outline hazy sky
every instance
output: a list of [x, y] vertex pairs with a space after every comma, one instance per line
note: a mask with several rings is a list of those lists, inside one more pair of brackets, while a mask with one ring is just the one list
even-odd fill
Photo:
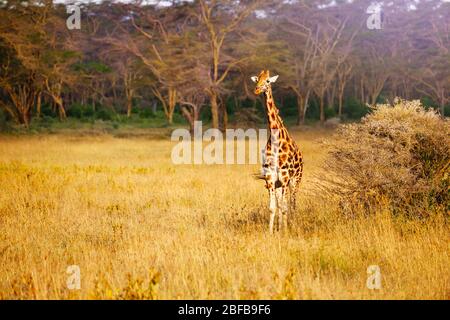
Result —
[[[91, 2], [100, 3], [105, 1], [103, 0], [56, 0], [53, 2], [58, 3], [87, 3]], [[142, 3], [145, 4], [152, 4], [159, 3], [160, 6], [170, 6], [172, 2], [171, 1], [167, 1], [161, 0], [163, 1], [153, 0], [143, 0]], [[132, 2], [135, 0], [109, 0], [109, 2]]]
[[[106, 1], [113, 2], [132, 2], [136, 0], [56, 0], [53, 2], [60, 3], [83, 3], [94, 2], [98, 3]], [[170, 6], [172, 3], [172, 1], [160, 0], [142, 0], [143, 5], [144, 4], [152, 4], [159, 3], [160, 6]], [[324, 5], [325, 7], [328, 6], [332, 6], [336, 4], [336, 0], [330, 0], [328, 5]], [[421, 1], [419, 0], [412, 0], [412, 2], [418, 3]], [[411, 3], [411, 9], [414, 9], [414, 3]], [[443, 2], [450, 2], [450, 0], [440, 0]], [[346, 0], [349, 2], [353, 2], [353, 0]], [[192, 0], [184, 0], [187, 1], [194, 1]], [[375, 0], [374, 3], [378, 2]]]

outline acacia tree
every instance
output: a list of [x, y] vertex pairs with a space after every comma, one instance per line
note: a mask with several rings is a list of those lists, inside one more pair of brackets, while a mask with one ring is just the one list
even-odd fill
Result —
[[76, 102], [115, 106], [123, 104], [129, 117], [132, 111], [132, 102], [137, 97], [143, 96], [160, 101], [168, 122], [172, 122], [177, 107], [189, 123], [198, 118], [201, 106], [208, 103], [211, 108], [213, 127], [226, 128], [227, 112], [224, 102], [234, 99], [237, 112], [245, 98], [256, 102], [263, 97], [254, 95], [249, 77], [264, 68], [280, 75], [277, 98], [282, 100], [293, 93], [297, 101], [297, 123], [303, 123], [309, 100], [319, 101], [321, 121], [325, 119], [325, 108], [337, 102], [339, 116], [345, 114], [345, 104], [350, 96], [357, 96], [362, 102], [374, 103], [381, 97], [431, 98], [443, 114], [445, 104], [449, 104], [450, 80], [449, 38], [450, 4], [437, 0], [413, 2], [409, 0], [383, 1], [383, 25], [381, 31], [364, 28], [367, 18], [366, 10], [372, 0], [330, 2], [326, 0], [267, 2], [263, 0], [227, 1], [202, 0], [190, 1], [177, 0], [165, 7], [145, 1], [85, 4], [83, 30], [69, 32], [65, 25], [66, 14], [64, 6], [48, 1], [27, 1], [11, 0], [0, 9], [0, 105], [16, 122], [28, 125], [32, 116], [40, 110], [41, 101], [50, 102], [63, 120], [68, 104]]
[[202, 108], [205, 104], [207, 98], [206, 94], [204, 90], [205, 83], [203, 83], [207, 76], [206, 77], [207, 70], [201, 65], [199, 64], [191, 70], [196, 72], [196, 76], [185, 82], [179, 86], [178, 97], [180, 105], [180, 109], [182, 114], [189, 123], [191, 133], [193, 133], [195, 121], [198, 121], [200, 118], [200, 113]]
[[[197, 51], [193, 50], [201, 45], [201, 41], [196, 43], [191, 40], [196, 36], [192, 32], [196, 29], [195, 17], [190, 13], [192, 4], [188, 3], [175, 3], [169, 8], [157, 8], [153, 6], [144, 6], [138, 2], [133, 5], [121, 5], [122, 16], [115, 28], [104, 37], [102, 41], [131, 53], [142, 62], [142, 66], [146, 68], [153, 81], [147, 81], [154, 96], [160, 101], [169, 124], [173, 123], [173, 116], [178, 99], [178, 85], [184, 82], [185, 72], [188, 68], [186, 62], [190, 59], [188, 55], [195, 51], [196, 56], [200, 58], [205, 50]], [[188, 52], [188, 44], [193, 46]], [[116, 34], [117, 28], [121, 33]]]
[[344, 95], [347, 84], [350, 79], [352, 75], [353, 65], [349, 62], [342, 62], [344, 63], [340, 63], [336, 71], [337, 80], [338, 102], [338, 115], [342, 120], [343, 114], [343, 109]]
[[0, 47], [0, 51], [2, 55], [0, 70], [0, 86], [6, 99], [0, 100], [0, 107], [8, 113], [15, 122], [22, 124], [28, 127], [31, 117], [31, 112], [36, 100], [37, 92], [34, 81], [34, 75], [23, 68], [20, 64], [8, 50], [8, 48]]
[[0, 79], [1, 88], [10, 99], [6, 102], [2, 102], [3, 107], [11, 116], [17, 122], [28, 126], [31, 118], [31, 113], [36, 101], [37, 96], [42, 92], [44, 83], [39, 71], [43, 49], [40, 44], [40, 40], [45, 34], [44, 27], [47, 21], [47, 13], [51, 10], [45, 5], [40, 8], [31, 7], [30, 9], [25, 8], [28, 3], [22, 4], [17, 1], [9, 1], [0, 11], [0, 40], [2, 44], [4, 54], [1, 58], [2, 65]]
[[103, 38], [98, 39], [98, 40], [101, 51], [99, 57], [106, 63], [111, 66], [109, 76], [102, 80], [108, 80], [113, 84], [114, 92], [113, 90], [114, 99], [118, 101], [116, 87], [120, 88], [124, 98], [126, 114], [128, 118], [132, 115], [133, 100], [137, 95], [138, 90], [146, 84], [144, 77], [146, 76], [142, 63], [138, 58], [121, 45], [115, 45], [116, 41], [111, 44]]
[[436, 1], [432, 1], [426, 3], [420, 4], [414, 18], [410, 20], [410, 28], [414, 30], [411, 34], [408, 45], [411, 49], [409, 52], [409, 59], [415, 58], [415, 64], [412, 64], [408, 71], [404, 74], [416, 82], [415, 89], [420, 93], [433, 99], [439, 107], [441, 115], [444, 116], [444, 109], [446, 104], [450, 102], [450, 4], [443, 4]]
[[314, 23], [311, 18], [315, 9], [314, 7], [315, 3], [296, 2], [292, 3], [288, 3], [280, 9], [279, 20], [276, 24], [276, 29], [288, 47], [288, 52], [285, 56], [286, 60], [286, 66], [285, 70], [287, 86], [295, 93], [297, 101], [297, 125], [304, 123], [307, 108], [317, 73], [315, 66], [316, 60], [319, 54], [318, 39], [318, 30], [314, 30]]
[[[313, 90], [319, 101], [320, 119], [322, 124], [325, 120], [325, 96], [336, 76], [337, 71], [340, 65], [345, 61], [349, 50], [346, 50], [343, 57], [340, 57], [337, 52], [337, 47], [341, 42], [343, 38], [342, 36], [347, 23], [347, 17], [340, 19], [336, 19], [330, 20], [326, 27], [318, 28], [317, 31], [317, 38], [318, 54], [313, 64], [313, 68], [317, 69], [317, 73], [313, 83]], [[332, 105], [332, 100], [327, 102]]]
[[[12, 49], [15, 59], [20, 63], [21, 67], [27, 70], [30, 76], [27, 82], [22, 83], [22, 87], [27, 83], [28, 89], [21, 88], [20, 92], [27, 92], [26, 95], [30, 97], [37, 97], [38, 102], [42, 92], [48, 95], [56, 106], [61, 120], [66, 119], [66, 114], [62, 95], [64, 86], [72, 84], [73, 76], [71, 66], [80, 57], [71, 41], [71, 37], [65, 25], [65, 20], [60, 13], [62, 7], [54, 6], [51, 1], [43, 1], [40, 6], [30, 0], [26, 5], [22, 2], [9, 1], [7, 9], [1, 10], [0, 15], [2, 26], [0, 37], [7, 46]], [[33, 105], [34, 99], [28, 99], [20, 99], [20, 101], [27, 101]], [[18, 106], [18, 110], [26, 110], [30, 109]], [[18, 98], [13, 101], [18, 102]]]
[[0, 44], [1, 52], [0, 59], [1, 63], [0, 76], [0, 86], [6, 99], [0, 104], [16, 122], [28, 126], [30, 121], [32, 109], [35, 103], [37, 94], [40, 88], [36, 72], [38, 60], [32, 55], [36, 53], [36, 45], [29, 39], [33, 39], [29, 29], [34, 23], [40, 22], [43, 18], [43, 13], [46, 7], [38, 10], [34, 9], [28, 11], [17, 1], [10, 1], [5, 7], [0, 10]]
[[[339, 71], [340, 83], [344, 88], [349, 74], [340, 72], [344, 70], [340, 66], [345, 63], [352, 49], [352, 43], [359, 25], [351, 22], [355, 13], [349, 5], [343, 4], [336, 6], [327, 7], [325, 1], [317, 1], [305, 2], [301, 1], [284, 4], [279, 11], [279, 21], [277, 21], [277, 31], [288, 45], [289, 53], [285, 55], [288, 67], [285, 71], [288, 76], [289, 88], [295, 93], [297, 100], [297, 124], [304, 123], [308, 102], [314, 92], [320, 103], [321, 121], [324, 121], [325, 96], [327, 95], [329, 104], [333, 103], [335, 95], [344, 89], [337, 84], [336, 77]], [[345, 74], [345, 80], [341, 77]]]
[[[220, 92], [223, 86], [224, 81], [232, 68], [236, 67], [240, 63], [248, 59], [248, 57], [236, 58], [231, 55], [226, 53], [225, 46], [227, 45], [226, 38], [237, 29], [244, 19], [248, 17], [256, 8], [262, 4], [262, 0], [256, 0], [249, 3], [230, 0], [222, 1], [208, 0], [199, 0], [196, 13], [207, 32], [201, 37], [209, 42], [210, 50], [210, 60], [209, 85], [206, 89], [211, 107], [212, 123], [212, 128], [219, 128], [219, 114]], [[227, 112], [223, 103], [221, 106], [223, 116], [222, 129], [226, 129]]]

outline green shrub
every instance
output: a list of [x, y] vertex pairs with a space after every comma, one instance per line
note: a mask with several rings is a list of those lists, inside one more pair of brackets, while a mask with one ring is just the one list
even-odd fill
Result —
[[89, 118], [94, 117], [95, 113], [95, 111], [92, 105], [83, 105], [83, 117], [85, 118]]
[[154, 118], [155, 116], [155, 112], [154, 114], [151, 108], [142, 108], [140, 109], [139, 110], [139, 117], [144, 118]]
[[363, 118], [361, 123], [344, 125], [328, 144], [329, 152], [325, 167], [327, 171], [325, 187], [332, 193], [339, 196], [346, 212], [372, 212], [387, 204], [393, 212], [414, 216], [426, 216], [432, 212], [450, 210], [450, 204], [450, 127], [449, 122], [442, 119], [433, 109], [425, 110], [419, 101], [408, 101], [396, 100], [393, 105], [377, 105], [370, 114]]
[[319, 106], [316, 100], [317, 99], [312, 99], [310, 98], [308, 102], [308, 107], [306, 111], [305, 117], [308, 119], [312, 119], [317, 120], [320, 118], [320, 111]]
[[70, 117], [74, 117], [79, 119], [83, 117], [83, 113], [82, 106], [77, 104], [73, 105], [67, 110], [67, 115]]
[[95, 113], [93, 109], [92, 105], [85, 105], [78, 103], [74, 103], [68, 108], [67, 113], [68, 116], [80, 119], [86, 118], [93, 117]]
[[95, 113], [95, 119], [104, 120], [104, 121], [108, 121], [112, 120], [116, 118], [116, 115], [114, 111], [110, 109], [108, 109], [104, 107], [101, 107], [97, 109]]
[[345, 104], [343, 108], [343, 113], [351, 119], [359, 119], [365, 116], [369, 111], [369, 107], [363, 103], [354, 98], [350, 98]]
[[41, 115], [40, 119], [36, 117], [32, 119], [32, 126], [37, 129], [44, 128], [51, 128], [53, 124], [57, 121], [54, 117], [52, 117], [45, 115]]
[[296, 118], [298, 114], [296, 98], [293, 96], [287, 96], [283, 99], [283, 103], [277, 101], [277, 106], [279, 106], [280, 112], [283, 117], [291, 117]]
[[70, 106], [67, 111], [68, 116], [76, 118], [85, 120], [90, 118], [102, 120], [106, 121], [115, 119], [116, 117], [114, 110], [100, 105], [96, 105], [95, 111], [92, 105], [84, 105], [79, 103], [75, 103]]
[[56, 117], [57, 115], [57, 113], [53, 112], [51, 105], [48, 103], [43, 103], [41, 106], [41, 116]]
[[329, 108], [325, 108], [325, 118], [327, 119], [332, 118], [337, 116], [336, 110], [334, 108], [330, 107]]

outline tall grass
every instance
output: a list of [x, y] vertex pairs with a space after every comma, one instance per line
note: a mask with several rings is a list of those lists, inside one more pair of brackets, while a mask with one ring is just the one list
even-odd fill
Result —
[[[252, 179], [252, 174], [259, 169], [257, 165], [212, 166], [174, 165], [170, 162], [171, 141], [139, 138], [115, 138], [108, 135], [81, 137], [62, 135], [19, 137], [0, 137], [0, 298], [5, 299], [194, 299], [198, 298], [255, 299], [378, 299], [382, 298], [405, 299], [417, 298], [448, 299], [450, 291], [448, 266], [450, 262], [448, 249], [449, 235], [444, 215], [437, 215], [422, 221], [404, 219], [382, 210], [371, 216], [350, 218], [342, 215], [335, 199], [319, 198], [314, 187], [318, 176], [327, 174], [321, 168], [326, 153], [319, 141], [331, 133], [317, 129], [293, 133], [305, 155], [305, 177], [302, 183], [298, 208], [290, 217], [289, 235], [268, 234], [268, 195], [261, 182]], [[366, 286], [368, 265], [379, 265], [382, 276], [381, 290], [369, 290]], [[66, 286], [68, 265], [79, 265], [81, 272], [81, 290], [69, 290]]]

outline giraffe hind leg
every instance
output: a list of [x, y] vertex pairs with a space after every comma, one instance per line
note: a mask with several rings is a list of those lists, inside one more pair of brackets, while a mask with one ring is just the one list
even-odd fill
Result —
[[275, 190], [269, 190], [269, 196], [270, 200], [269, 205], [270, 212], [269, 231], [271, 234], [273, 233], [273, 229], [275, 216], [277, 209], [277, 203], [276, 199]]
[[293, 210], [295, 211], [297, 208], [297, 200], [298, 188], [299, 184], [296, 180], [296, 182], [293, 182], [290, 186], [290, 192], [289, 207], [290, 211]]
[[287, 224], [288, 210], [289, 210], [288, 205], [288, 197], [287, 199], [288, 193], [286, 189], [284, 193], [283, 191], [282, 202], [283, 200], [282, 208], [283, 222], [283, 226], [284, 232], [288, 233], [287, 232], [287, 228], [288, 228]]

